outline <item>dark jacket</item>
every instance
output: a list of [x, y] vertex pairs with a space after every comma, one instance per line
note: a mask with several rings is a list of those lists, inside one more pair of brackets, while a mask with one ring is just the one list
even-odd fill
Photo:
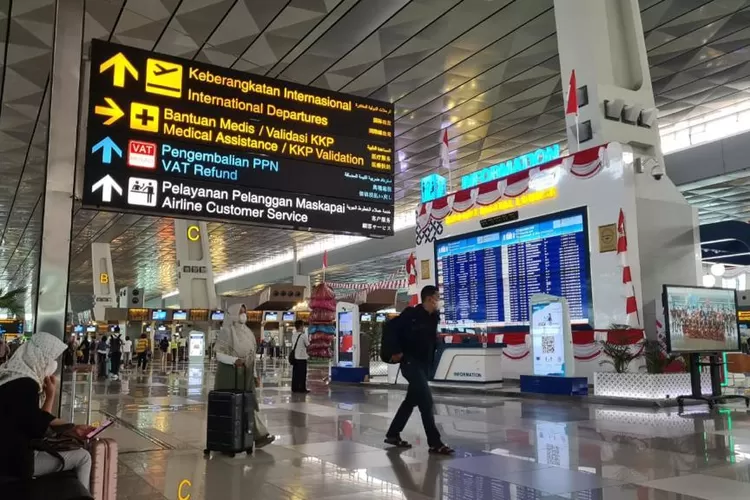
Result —
[[21, 378], [9, 382], [0, 386], [0, 429], [3, 429], [3, 438], [0, 447], [0, 476], [7, 476], [27, 478], [32, 477], [34, 470], [34, 454], [29, 442], [33, 439], [38, 439], [43, 437], [50, 423], [56, 417], [40, 409], [39, 386], [36, 381], [30, 378]]
[[437, 328], [439, 321], [439, 313], [428, 313], [421, 304], [405, 309], [398, 318], [399, 324], [399, 341], [405, 361], [416, 361], [428, 368], [432, 367], [437, 340]]

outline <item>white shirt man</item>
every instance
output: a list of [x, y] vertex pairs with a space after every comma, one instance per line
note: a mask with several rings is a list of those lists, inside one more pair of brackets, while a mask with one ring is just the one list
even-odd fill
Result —
[[309, 357], [307, 350], [310, 344], [308, 335], [304, 328], [304, 322], [298, 319], [295, 323], [295, 333], [292, 340], [292, 344], [294, 351], [295, 362], [293, 366], [292, 381], [292, 392], [297, 393], [309, 393], [306, 386], [307, 372], [307, 364]]

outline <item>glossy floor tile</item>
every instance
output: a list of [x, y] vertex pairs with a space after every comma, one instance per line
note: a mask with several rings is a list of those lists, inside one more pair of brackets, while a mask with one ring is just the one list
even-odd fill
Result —
[[[91, 388], [92, 420], [115, 419], [116, 425], [105, 433], [120, 443], [119, 498], [129, 500], [339, 499], [356, 500], [493, 499], [708, 500], [750, 497], [750, 412], [736, 404], [710, 412], [705, 407], [693, 407], [681, 415], [675, 409], [657, 410], [491, 396], [438, 393], [434, 394], [436, 419], [444, 440], [458, 451], [452, 458], [429, 455], [419, 416], [416, 411], [402, 436], [415, 446], [406, 450], [389, 449], [382, 443], [385, 432], [405, 393], [381, 387], [331, 386], [326, 383], [327, 367], [310, 368], [308, 395], [291, 394], [287, 362], [268, 358], [261, 362], [264, 383], [258, 394], [262, 420], [278, 441], [250, 455], [204, 457], [207, 394], [213, 386], [214, 364], [149, 369], [146, 373], [126, 369], [119, 381], [94, 381]], [[74, 420], [85, 421], [89, 386], [86, 374], [76, 375]], [[71, 415], [71, 374], [66, 375], [63, 417]]]

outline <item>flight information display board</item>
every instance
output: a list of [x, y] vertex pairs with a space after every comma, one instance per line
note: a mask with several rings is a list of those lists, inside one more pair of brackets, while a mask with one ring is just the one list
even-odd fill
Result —
[[[86, 160], [84, 175], [83, 205], [90, 208], [199, 219], [251, 223], [287, 228], [383, 237], [393, 234], [393, 104], [333, 92], [100, 41], [92, 40]], [[210, 190], [228, 192], [221, 207], [209, 202]], [[278, 199], [291, 200], [291, 205], [278, 207]], [[245, 193], [250, 201], [234, 197], [234, 193]]]
[[590, 319], [591, 299], [590, 276], [586, 213], [580, 209], [448, 239], [435, 242], [437, 277], [444, 303], [441, 313], [443, 323], [449, 326], [517, 326], [529, 324], [529, 299], [533, 294], [546, 294], [565, 297], [568, 302], [571, 322], [575, 324], [588, 324]]

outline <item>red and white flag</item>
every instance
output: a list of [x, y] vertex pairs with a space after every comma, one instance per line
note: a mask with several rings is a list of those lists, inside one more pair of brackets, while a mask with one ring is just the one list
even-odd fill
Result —
[[566, 109], [566, 115], [573, 114], [577, 116], [579, 111], [577, 95], [577, 85], [575, 71], [574, 69], [571, 73], [568, 90], [568, 93]]
[[620, 264], [622, 268], [622, 280], [625, 291], [626, 302], [625, 306], [625, 310], [627, 317], [627, 325], [635, 327], [640, 327], [640, 321], [634, 286], [632, 282], [632, 276], [627, 257], [627, 238], [624, 211], [620, 209], [617, 226], [617, 254], [620, 259]]
[[419, 302], [419, 295], [417, 289], [417, 279], [416, 258], [413, 252], [408, 257], [406, 264], [406, 269], [408, 276], [408, 284], [409, 306], [416, 306]]
[[576, 149], [572, 152], [576, 152], [580, 149], [579, 115], [579, 110], [577, 94], [577, 84], [575, 70], [572, 70], [570, 78], [567, 97], [566, 112], [565, 111], [566, 116], [570, 115], [574, 115], [575, 121], [575, 127]]
[[448, 173], [448, 191], [452, 190], [452, 174], [450, 166], [449, 149], [449, 143], [447, 129], [444, 129], [442, 138], [440, 144], [441, 168], [447, 169]]

